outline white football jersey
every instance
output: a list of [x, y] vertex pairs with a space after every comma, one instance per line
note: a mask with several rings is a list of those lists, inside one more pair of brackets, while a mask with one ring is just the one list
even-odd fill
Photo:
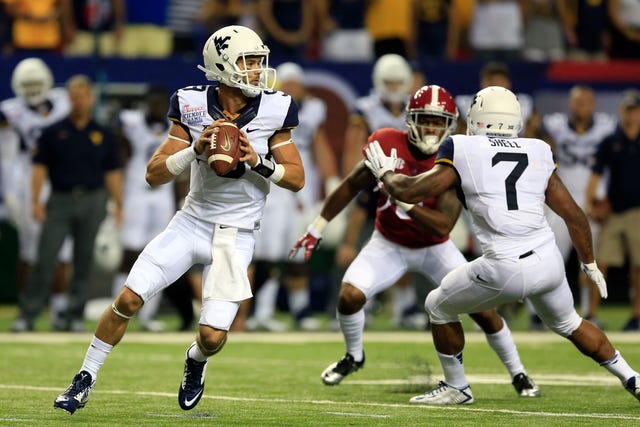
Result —
[[406, 130], [406, 123], [404, 109], [402, 111], [402, 115], [394, 116], [388, 108], [384, 104], [378, 95], [374, 91], [370, 95], [357, 99], [355, 107], [356, 107], [356, 113], [362, 116], [368, 125], [370, 133], [382, 128], [392, 128], [400, 130]]
[[[209, 167], [206, 157], [202, 153], [191, 166], [190, 190], [182, 209], [197, 218], [206, 219], [214, 223], [250, 230], [258, 228], [269, 189], [269, 180], [253, 171], [243, 163], [224, 177], [216, 175]], [[257, 154], [268, 157], [269, 152], [268, 143], [269, 138], [280, 129], [295, 128], [298, 124], [298, 107], [289, 95], [279, 91], [266, 91], [256, 97], [248, 99], [248, 103], [233, 121], [245, 132], [253, 148]], [[197, 140], [202, 132], [215, 120], [220, 118], [229, 119], [224, 113], [216, 98], [217, 85], [185, 87], [172, 94], [168, 116], [170, 120], [181, 124], [188, 130], [192, 142]]]
[[616, 122], [613, 117], [605, 113], [596, 113], [593, 117], [593, 125], [583, 134], [577, 134], [570, 125], [568, 115], [564, 113], [554, 113], [543, 116], [543, 126], [554, 142], [556, 159], [558, 166], [557, 173], [573, 197], [580, 206], [584, 207], [587, 183], [591, 174], [592, 159], [603, 139], [615, 131]]
[[441, 144], [436, 162], [453, 166], [460, 178], [461, 196], [464, 205], [471, 215], [473, 230], [479, 241], [484, 255], [492, 258], [516, 257], [547, 242], [554, 240], [554, 236], [545, 218], [545, 194], [548, 181], [555, 168], [553, 157], [550, 146], [540, 139], [522, 138], [505, 139], [476, 136], [456, 135], [447, 139]]
[[313, 144], [316, 133], [326, 120], [327, 113], [326, 108], [326, 104], [319, 98], [312, 97], [302, 101], [299, 106], [299, 126], [292, 131], [292, 138], [295, 142], [300, 154], [305, 173], [305, 187], [297, 193], [295, 195], [304, 208], [308, 208], [320, 200], [321, 178], [314, 156]]
[[[533, 111], [534, 104], [533, 99], [529, 94], [523, 93], [517, 93], [516, 96], [520, 104], [522, 116], [523, 116], [523, 126], [527, 122]], [[466, 120], [467, 114], [475, 96], [475, 94], [466, 94], [462, 95], [455, 96], [455, 101], [458, 108], [461, 119]]]
[[126, 249], [140, 249], [166, 227], [175, 212], [175, 198], [173, 185], [164, 185], [153, 188], [146, 181], [145, 176], [147, 163], [157, 149], [166, 138], [168, 131], [168, 122], [162, 123], [148, 123], [144, 112], [139, 110], [122, 110], [119, 115], [120, 123], [123, 133], [130, 145], [130, 156], [124, 168], [124, 201], [123, 222], [121, 226], [122, 243]]
[[24, 149], [31, 151], [35, 146], [42, 129], [62, 119], [68, 115], [70, 111], [70, 103], [66, 89], [60, 88], [52, 88], [47, 97], [49, 104], [49, 110], [43, 113], [33, 109], [21, 98], [17, 97], [0, 102], [0, 111], [8, 123], [19, 135]]

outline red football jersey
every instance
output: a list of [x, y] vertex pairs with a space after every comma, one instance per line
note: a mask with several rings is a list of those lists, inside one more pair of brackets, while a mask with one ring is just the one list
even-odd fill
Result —
[[[430, 233], [413, 221], [409, 215], [390, 201], [384, 192], [380, 192], [376, 213], [375, 228], [387, 239], [402, 246], [412, 248], [419, 248], [426, 247], [441, 243], [449, 239], [449, 236], [439, 237]], [[431, 169], [434, 165], [437, 153], [423, 159], [416, 159], [409, 147], [407, 132], [389, 128], [383, 128], [373, 133], [369, 138], [369, 142], [377, 140], [385, 154], [389, 154], [394, 147], [397, 152], [397, 157], [402, 160], [395, 172], [407, 175], [414, 176]], [[437, 198], [428, 198], [421, 202], [421, 205], [434, 208]]]

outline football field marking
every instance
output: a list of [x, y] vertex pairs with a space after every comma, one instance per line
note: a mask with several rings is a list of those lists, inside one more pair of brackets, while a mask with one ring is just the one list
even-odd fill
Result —
[[[384, 403], [353, 401], [316, 400], [312, 399], [276, 399], [211, 395], [205, 395], [202, 399], [242, 402], [251, 402], [293, 404], [329, 405], [333, 407], [337, 406], [342, 407], [346, 406], [350, 408], [357, 407], [382, 408], [413, 408], [417, 410], [446, 411], [461, 411], [481, 413], [496, 413], [520, 416], [530, 416], [550, 418], [573, 418], [631, 420], [640, 422], [640, 415], [636, 416], [606, 413], [569, 413], [538, 411], [526, 411], [492, 408], [483, 408], [461, 405], [423, 405], [396, 403]], [[114, 390], [97, 390], [92, 394], [111, 394], [164, 397], [175, 399], [176, 393], [144, 391]], [[0, 389], [11, 389], [53, 392], [60, 392], [60, 387], [42, 387], [8, 384], [0, 384]], [[157, 413], [152, 416], [161, 416]]]

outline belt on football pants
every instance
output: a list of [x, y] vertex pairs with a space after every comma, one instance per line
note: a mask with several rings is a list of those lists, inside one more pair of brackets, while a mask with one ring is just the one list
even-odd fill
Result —
[[531, 250], [527, 252], [522, 254], [517, 258], [522, 259], [523, 259], [528, 257], [534, 253], [534, 252], [535, 251]]

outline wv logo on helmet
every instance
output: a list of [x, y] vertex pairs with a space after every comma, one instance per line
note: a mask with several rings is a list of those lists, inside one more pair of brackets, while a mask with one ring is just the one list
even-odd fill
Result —
[[228, 48], [229, 46], [227, 42], [229, 40], [230, 40], [231, 36], [226, 36], [224, 37], [215, 37], [214, 40], [214, 44], [218, 55], [221, 55], [223, 50]]

